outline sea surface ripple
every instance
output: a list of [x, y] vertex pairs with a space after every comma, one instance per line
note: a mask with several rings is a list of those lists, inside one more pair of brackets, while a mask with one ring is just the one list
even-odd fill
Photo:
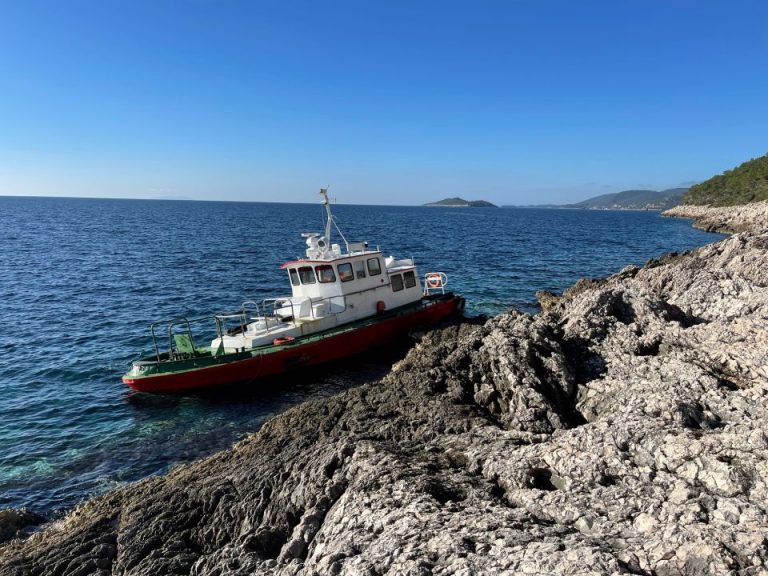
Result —
[[[0, 197], [0, 508], [27, 506], [54, 517], [84, 498], [215, 452], [259, 428], [268, 418], [300, 402], [329, 395], [384, 375], [404, 350], [389, 350], [284, 379], [269, 386], [181, 396], [152, 396], [132, 392], [119, 381], [132, 359], [150, 350], [149, 322], [179, 316], [195, 317], [238, 308], [242, 302], [290, 293], [288, 278], [278, 265], [303, 254], [302, 232], [322, 230], [322, 210], [319, 204], [288, 204]], [[467, 296], [469, 314], [496, 314], [513, 307], [534, 311], [536, 290], [561, 291], [582, 276], [606, 276], [631, 263], [640, 264], [665, 252], [686, 250], [719, 238], [692, 228], [689, 222], [663, 218], [656, 212], [470, 208], [462, 209], [338, 205], [333, 209], [348, 241], [367, 241], [398, 257], [414, 257], [421, 271], [446, 271], [452, 289]]]

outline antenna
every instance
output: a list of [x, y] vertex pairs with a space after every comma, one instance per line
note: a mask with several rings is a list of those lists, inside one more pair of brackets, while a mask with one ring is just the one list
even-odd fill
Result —
[[319, 193], [323, 198], [322, 203], [325, 207], [326, 215], [325, 233], [324, 237], [329, 247], [331, 244], [330, 237], [333, 225], [339, 233], [346, 247], [347, 252], [349, 252], [349, 244], [341, 231], [332, 214], [330, 205], [330, 201], [328, 197], [328, 191], [329, 185], [324, 188], [321, 188]]
[[326, 215], [325, 233], [324, 236], [326, 241], [330, 246], [330, 236], [332, 229], [333, 216], [331, 211], [330, 204], [328, 197], [328, 190], [329, 186], [324, 187], [326, 188], [321, 188], [319, 193], [322, 197], [322, 203], [325, 207]]

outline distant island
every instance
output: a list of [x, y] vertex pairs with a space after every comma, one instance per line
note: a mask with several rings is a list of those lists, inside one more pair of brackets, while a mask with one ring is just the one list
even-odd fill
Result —
[[629, 190], [596, 196], [574, 204], [569, 204], [562, 206], [568, 208], [601, 209], [659, 210], [664, 210], [674, 207], [682, 202], [683, 195], [687, 192], [689, 188], [673, 188], [660, 191], [650, 190]]
[[667, 210], [681, 204], [722, 206], [739, 205], [768, 199], [768, 154], [747, 161], [734, 168], [688, 188], [675, 188], [661, 191], [643, 190], [629, 190], [617, 193], [597, 196], [578, 203], [559, 206], [567, 208], [606, 209], [648, 209]]
[[459, 197], [455, 197], [451, 198], [447, 198], [433, 203], [424, 204], [424, 206], [443, 207], [497, 207], [496, 205], [484, 200], [478, 200], [468, 201]]
[[596, 196], [577, 203], [556, 205], [552, 204], [523, 206], [523, 207], [584, 209], [597, 210], [667, 210], [682, 203], [684, 194], [688, 192], [689, 188], [682, 187], [659, 191], [651, 190], [628, 190]]
[[[729, 206], [768, 200], [768, 154], [749, 160], [732, 169], [689, 187], [673, 188], [660, 191], [648, 190], [626, 190], [621, 192], [599, 195], [577, 203], [558, 205], [549, 204], [545, 205], [522, 206], [540, 208], [563, 208], [605, 210], [668, 210], [680, 205], [696, 205]], [[448, 202], [462, 199], [449, 199], [441, 202]]]

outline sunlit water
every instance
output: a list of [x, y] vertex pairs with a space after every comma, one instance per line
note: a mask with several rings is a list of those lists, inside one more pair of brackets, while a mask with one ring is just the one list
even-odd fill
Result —
[[[0, 507], [30, 506], [43, 513], [57, 514], [88, 496], [211, 453], [258, 429], [265, 420], [299, 402], [329, 395], [382, 376], [403, 352], [402, 348], [280, 380], [269, 386], [185, 396], [151, 396], [130, 392], [119, 380], [131, 360], [151, 346], [147, 328], [149, 321], [178, 316], [198, 316], [238, 308], [242, 301], [287, 294], [289, 281], [278, 265], [303, 253], [302, 231], [321, 231], [323, 223], [320, 205], [0, 197]], [[672, 250], [681, 251], [715, 240], [718, 236], [693, 229], [687, 221], [661, 218], [657, 212], [603, 212], [563, 210], [335, 206], [340, 227], [350, 241], [366, 240], [397, 256], [415, 258], [422, 271], [446, 271], [451, 288], [467, 296], [467, 313], [496, 314], [512, 307], [533, 311], [537, 289], [560, 291], [582, 276], [602, 276]]]

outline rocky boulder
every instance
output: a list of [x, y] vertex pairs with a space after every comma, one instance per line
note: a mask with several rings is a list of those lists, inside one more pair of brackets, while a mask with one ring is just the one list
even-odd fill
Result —
[[427, 333], [386, 378], [331, 398], [301, 405], [271, 420], [257, 433], [220, 454], [93, 499], [30, 538], [13, 540], [0, 547], [0, 574], [378, 575], [383, 574], [768, 574], [768, 234], [751, 224], [751, 231], [696, 250], [627, 269], [608, 279], [587, 282], [548, 302], [547, 310], [533, 317], [514, 311], [481, 323], [461, 323]]

